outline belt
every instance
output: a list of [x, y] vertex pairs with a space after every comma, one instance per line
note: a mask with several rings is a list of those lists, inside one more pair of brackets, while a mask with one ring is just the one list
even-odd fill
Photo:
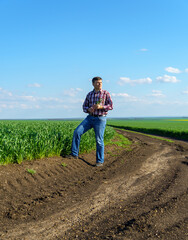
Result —
[[97, 115], [89, 114], [90, 116], [97, 117], [102, 117], [107, 115]]

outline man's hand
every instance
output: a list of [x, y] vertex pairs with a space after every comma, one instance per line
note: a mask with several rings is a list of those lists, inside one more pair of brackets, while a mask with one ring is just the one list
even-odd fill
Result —
[[93, 107], [95, 110], [98, 109], [103, 109], [103, 106], [99, 104], [94, 104]]
[[95, 109], [92, 107], [91, 106], [88, 110], [89, 113], [93, 113]]
[[93, 112], [98, 109], [103, 109], [103, 106], [99, 104], [94, 104], [93, 106], [88, 109], [89, 114], [90, 113], [94, 113]]

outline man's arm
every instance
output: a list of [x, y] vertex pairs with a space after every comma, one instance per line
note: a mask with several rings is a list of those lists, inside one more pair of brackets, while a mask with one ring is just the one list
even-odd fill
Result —
[[89, 106], [88, 95], [87, 95], [83, 104], [83, 112], [88, 113]]
[[113, 103], [109, 92], [107, 92], [106, 99], [105, 103], [104, 108], [105, 111], [112, 110], [113, 110]]
[[105, 102], [104, 100], [104, 105], [102, 105], [97, 109], [104, 109], [106, 111], [114, 109], [113, 108], [113, 103], [109, 92], [107, 92]]
[[89, 107], [89, 93], [86, 97], [86, 98], [83, 104], [83, 111], [86, 113], [90, 113], [94, 112], [95, 108], [92, 106], [93, 107]]

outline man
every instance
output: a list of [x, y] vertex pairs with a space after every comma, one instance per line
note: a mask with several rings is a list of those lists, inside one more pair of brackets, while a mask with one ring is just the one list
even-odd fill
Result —
[[96, 166], [103, 166], [104, 160], [104, 134], [106, 123], [106, 116], [108, 112], [108, 110], [112, 110], [113, 109], [113, 105], [110, 94], [106, 90], [102, 90], [102, 78], [98, 77], [94, 77], [92, 80], [92, 84], [94, 88], [93, 91], [89, 92], [87, 95], [85, 100], [83, 104], [83, 111], [89, 114], [76, 129], [75, 129], [73, 137], [71, 150], [72, 154], [67, 157], [72, 158], [78, 158], [80, 142], [81, 135], [83, 134], [90, 129], [93, 128], [95, 133], [96, 141]]

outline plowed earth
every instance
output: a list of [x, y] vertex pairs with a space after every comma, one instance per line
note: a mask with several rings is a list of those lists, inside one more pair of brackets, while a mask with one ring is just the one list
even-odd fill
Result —
[[[188, 239], [188, 143], [179, 141], [172, 143], [161, 140], [154, 139], [145, 135], [118, 130], [122, 134], [129, 138], [132, 142], [131, 150], [112, 145], [105, 148], [105, 166], [95, 168], [95, 152], [83, 155], [77, 160], [71, 160], [60, 157], [25, 162], [19, 165], [12, 165], [0, 166], [0, 240], [26, 240], [81, 239], [129, 239], [133, 240], [148, 239], [180, 240]], [[26, 169], [34, 169], [37, 173], [29, 174]]]

